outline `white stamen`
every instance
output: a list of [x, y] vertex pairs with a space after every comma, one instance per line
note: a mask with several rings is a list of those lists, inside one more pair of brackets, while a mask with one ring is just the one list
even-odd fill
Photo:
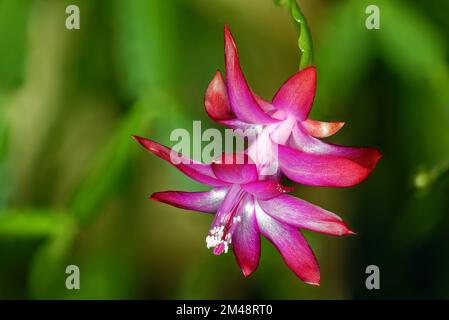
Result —
[[[224, 231], [225, 227], [223, 223], [224, 221], [224, 216], [221, 220], [222, 225], [218, 226], [216, 226], [210, 230], [209, 234], [206, 238], [206, 246], [208, 249], [217, 247], [221, 244], [223, 244], [224, 248], [223, 250], [225, 254], [229, 251], [229, 246], [232, 242], [232, 232], [228, 231], [226, 235], [224, 235]], [[237, 217], [233, 217], [232, 223], [235, 224], [241, 222], [241, 218], [242, 217], [238, 216]]]

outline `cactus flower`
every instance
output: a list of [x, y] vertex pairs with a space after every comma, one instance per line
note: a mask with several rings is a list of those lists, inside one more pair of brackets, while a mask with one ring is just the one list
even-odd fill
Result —
[[[321, 122], [309, 118], [316, 90], [316, 70], [314, 66], [303, 69], [292, 76], [280, 87], [271, 102], [266, 101], [254, 94], [247, 83], [240, 66], [236, 44], [229, 30], [225, 25], [224, 36], [226, 80], [218, 70], [206, 90], [204, 103], [208, 115], [217, 122], [235, 129], [257, 129], [257, 136], [243, 153], [224, 154], [209, 164], [197, 162], [151, 140], [133, 136], [146, 149], [174, 166], [186, 175], [196, 181], [211, 187], [210, 191], [200, 192], [167, 191], [154, 193], [151, 199], [184, 209], [216, 214], [205, 240], [207, 248], [217, 255], [228, 252], [231, 247], [244, 276], [249, 276], [258, 266], [261, 248], [260, 234], [267, 238], [278, 250], [289, 268], [303, 281], [310, 284], [319, 284], [320, 274], [316, 259], [300, 229], [338, 236], [353, 234], [339, 216], [312, 204], [287, 194], [293, 189], [282, 186], [280, 182], [283, 175], [296, 182], [309, 186], [349, 187], [360, 183], [371, 173], [382, 155], [377, 149], [368, 147], [347, 147], [326, 143], [321, 140], [338, 132], [345, 123], [339, 122]], [[173, 154], [177, 154], [178, 162], [173, 159]]]
[[226, 74], [226, 81], [218, 70], [208, 87], [205, 96], [205, 105], [206, 111], [211, 118], [220, 123], [233, 128], [245, 129], [255, 127], [263, 129], [256, 142], [248, 149], [248, 153], [257, 163], [260, 169], [267, 166], [275, 165], [277, 169], [293, 181], [309, 186], [348, 187], [353, 186], [361, 182], [371, 173], [381, 156], [377, 149], [368, 147], [348, 147], [325, 143], [317, 138], [323, 138], [333, 135], [341, 129], [344, 123], [340, 122], [323, 122], [310, 119], [309, 115], [315, 95], [316, 87], [316, 67], [308, 67], [296, 73], [285, 82], [274, 96], [271, 103], [263, 100], [252, 92], [247, 83], [240, 66], [236, 44], [226, 25], [224, 31], [224, 39]]
[[206, 237], [206, 245], [217, 255], [228, 252], [231, 246], [244, 276], [249, 276], [258, 266], [261, 248], [260, 233], [271, 241], [280, 253], [288, 267], [303, 281], [310, 284], [319, 284], [320, 276], [318, 264], [312, 251], [299, 229], [306, 229], [320, 233], [339, 236], [353, 234], [339, 216], [319, 207], [287, 194], [292, 188], [282, 186], [275, 180], [260, 180], [256, 166], [248, 156], [243, 154], [225, 154], [210, 164], [199, 163], [184, 157], [180, 162], [172, 161], [172, 150], [151, 140], [135, 136], [135, 140], [152, 153], [171, 164], [193, 180], [212, 187], [211, 191], [201, 192], [188, 192], [174, 191], [158, 192], [151, 195], [151, 199], [184, 209], [216, 214]]

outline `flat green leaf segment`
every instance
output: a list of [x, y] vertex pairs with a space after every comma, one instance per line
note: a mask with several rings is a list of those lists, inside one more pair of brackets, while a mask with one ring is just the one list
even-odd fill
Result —
[[277, 5], [284, 6], [289, 10], [292, 17], [294, 21], [297, 26], [299, 32], [298, 45], [301, 53], [300, 60], [300, 70], [309, 66], [313, 65], [313, 46], [311, 33], [304, 15], [296, 1], [297, 0], [274, 0]]
[[57, 235], [68, 224], [70, 220], [68, 216], [62, 213], [50, 211], [51, 210], [37, 210], [33, 209], [29, 210], [13, 210], [4, 210], [0, 211], [0, 237], [52, 237]]

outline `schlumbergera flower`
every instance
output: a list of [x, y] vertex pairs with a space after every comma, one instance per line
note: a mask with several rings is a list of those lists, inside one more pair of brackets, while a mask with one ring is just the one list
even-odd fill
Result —
[[179, 155], [183, 161], [173, 161], [172, 150], [151, 140], [133, 136], [141, 145], [157, 156], [167, 161], [189, 177], [214, 188], [208, 192], [191, 192], [171, 191], [154, 193], [150, 198], [179, 208], [215, 214], [213, 221], [206, 239], [207, 248], [213, 248], [213, 253], [217, 255], [227, 251], [231, 245], [235, 254], [237, 262], [245, 276], [249, 276], [258, 266], [261, 248], [259, 232], [274, 244], [291, 270], [303, 281], [310, 284], [319, 284], [320, 278], [318, 263], [306, 240], [298, 229], [305, 229], [331, 235], [343, 235], [352, 234], [340, 217], [315, 205], [286, 194], [293, 189], [285, 187], [272, 180], [261, 180], [256, 166], [246, 154], [224, 154], [211, 164], [202, 164]]
[[254, 129], [259, 133], [243, 154], [224, 154], [210, 164], [199, 163], [151, 140], [133, 136], [144, 147], [157, 156], [167, 161], [189, 177], [213, 188], [208, 192], [191, 192], [171, 191], [154, 193], [150, 198], [179, 208], [215, 214], [205, 245], [218, 255], [232, 248], [243, 274], [247, 277], [258, 267], [260, 253], [260, 233], [273, 243], [290, 269], [306, 283], [319, 284], [320, 274], [317, 262], [300, 229], [305, 229], [326, 234], [339, 236], [353, 234], [337, 215], [307, 202], [286, 194], [293, 189], [282, 186], [280, 182], [283, 174], [292, 180], [305, 185], [337, 187], [350, 187], [364, 180], [374, 168], [381, 155], [375, 148], [345, 147], [326, 143], [318, 139], [327, 137], [335, 133], [344, 125], [340, 122], [322, 122], [308, 119], [316, 88], [316, 71], [314, 67], [309, 67], [295, 74], [285, 82], [275, 95], [272, 102], [267, 102], [253, 93], [246, 82], [240, 66], [236, 45], [229, 30], [225, 25], [225, 48], [226, 80], [217, 72], [206, 90], [205, 105], [208, 115], [221, 124], [240, 130]]
[[208, 115], [216, 121], [227, 126], [244, 130], [251, 128], [262, 129], [257, 139], [249, 148], [247, 152], [257, 163], [262, 174], [267, 167], [275, 167], [293, 181], [306, 185], [336, 187], [349, 187], [357, 184], [364, 180], [375, 167], [381, 155], [375, 148], [359, 147], [345, 147], [326, 143], [316, 138], [323, 138], [333, 135], [341, 129], [344, 123], [340, 122], [324, 122], [308, 119], [314, 98], [316, 89], [316, 67], [308, 67], [296, 73], [287, 80], [276, 93], [271, 103], [263, 100], [251, 91], [246, 81], [240, 66], [236, 44], [226, 25], [224, 31], [225, 62], [226, 68], [226, 82], [218, 70], [209, 85], [205, 97], [205, 105]]

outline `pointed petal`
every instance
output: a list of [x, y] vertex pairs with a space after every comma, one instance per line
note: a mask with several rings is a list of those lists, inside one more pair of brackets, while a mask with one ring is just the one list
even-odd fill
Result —
[[305, 185], [314, 186], [339, 187], [348, 187], [353, 186], [361, 182], [368, 176], [372, 169], [367, 168], [357, 162], [342, 156], [323, 154], [308, 153], [278, 144], [278, 158], [281, 170], [286, 176], [292, 180]]
[[213, 79], [210, 83], [206, 91], [205, 98], [205, 108], [208, 115], [215, 121], [219, 123], [229, 127], [233, 129], [239, 129], [246, 130], [251, 128], [255, 125], [238, 120], [232, 112], [229, 102], [228, 95], [225, 83], [221, 74], [218, 70]]
[[381, 156], [380, 152], [376, 148], [368, 147], [351, 147], [341, 146], [323, 142], [308, 135], [303, 128], [296, 126], [293, 130], [293, 145], [294, 147], [303, 151], [318, 154], [324, 154], [344, 157], [357, 163], [369, 169], [374, 169]]
[[264, 124], [276, 123], [278, 120], [272, 118], [262, 110], [256, 101], [245, 79], [241, 69], [236, 44], [227, 26], [224, 27], [225, 49], [226, 81], [228, 96], [232, 110], [239, 120], [249, 123]]
[[204, 192], [186, 192], [176, 191], [158, 192], [151, 195], [150, 199], [161, 202], [166, 203], [179, 208], [195, 211], [198, 211], [208, 213], [215, 213], [220, 206], [227, 192], [227, 188], [215, 188], [211, 190]]
[[285, 111], [295, 116], [300, 121], [306, 120], [308, 115], [310, 112], [315, 95], [316, 87], [316, 71], [315, 67], [308, 67], [295, 74], [284, 83], [275, 95], [273, 99], [273, 105], [277, 108]]
[[253, 200], [251, 200], [251, 205], [246, 205], [241, 215], [241, 221], [234, 233], [232, 238], [233, 248], [237, 262], [241, 269], [245, 277], [247, 277], [256, 270], [259, 262], [260, 254], [260, 240], [259, 231], [257, 223]]
[[242, 184], [254, 181], [258, 178], [257, 167], [246, 154], [223, 154], [220, 158], [214, 161], [211, 165], [212, 170], [217, 178], [228, 183], [238, 184]]
[[221, 74], [218, 70], [210, 83], [206, 91], [204, 104], [207, 114], [214, 120], [221, 120], [230, 119], [234, 117], [232, 113], [231, 108], [229, 104], [228, 96], [225, 83]]
[[271, 241], [280, 253], [288, 267], [303, 281], [309, 284], [319, 285], [320, 277], [319, 267], [315, 257], [307, 242], [300, 232], [294, 228], [283, 224], [264, 213], [262, 209], [256, 205], [256, 213], [258, 225], [261, 233], [270, 241]]
[[378, 162], [382, 156], [380, 152], [376, 148], [370, 147], [350, 147], [342, 146], [321, 142], [322, 146], [322, 152], [319, 154], [325, 154], [339, 156], [343, 157], [351, 161], [353, 161], [366, 168], [370, 170], [370, 172], [375, 168]]
[[381, 156], [378, 150], [374, 148], [343, 147], [325, 143], [310, 136], [301, 126], [298, 125], [293, 128], [293, 134], [289, 142], [290, 147], [284, 145], [278, 144], [277, 155], [282, 172], [291, 179], [302, 184], [314, 186], [343, 187], [348, 187], [356, 185], [365, 179], [373, 170]]
[[346, 123], [342, 122], [324, 122], [308, 119], [303, 122], [302, 121], [302, 125], [311, 136], [318, 138], [325, 138], [333, 135], [339, 131], [344, 125]]
[[293, 227], [302, 228], [321, 233], [339, 236], [343, 235], [354, 234], [347, 227], [340, 217], [331, 212], [328, 211], [302, 200], [289, 195], [281, 195], [267, 201], [258, 201], [259, 204], [265, 213], [276, 219]]
[[224, 120], [217, 120], [217, 122], [228, 127], [232, 129], [240, 129], [244, 131], [250, 129], [255, 129], [255, 125], [244, 122], [237, 119], [228, 119]]
[[262, 109], [265, 112], [270, 114], [276, 112], [277, 110], [277, 108], [275, 107], [269, 102], [265, 100], [257, 95], [253, 93], [253, 95], [257, 103]]
[[[159, 144], [151, 140], [136, 136], [131, 136], [145, 148], [160, 158], [168, 162], [189, 177], [201, 183], [211, 186], [221, 186], [228, 185], [228, 183], [221, 181], [215, 177], [210, 165], [199, 163], [181, 155], [178, 153], [167, 147]], [[179, 161], [172, 161], [175, 157]]]
[[258, 199], [267, 200], [285, 193], [293, 191], [294, 189], [293, 187], [289, 187], [283, 186], [276, 181], [268, 180], [261, 181], [257, 181], [248, 183], [241, 186], [243, 190], [252, 194]]

